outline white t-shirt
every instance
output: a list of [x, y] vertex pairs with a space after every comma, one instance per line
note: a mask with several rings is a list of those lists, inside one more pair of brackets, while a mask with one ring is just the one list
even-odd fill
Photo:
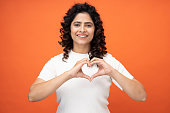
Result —
[[[113, 83], [122, 90], [124, 90], [122, 88], [114, 79], [107, 75], [103, 75], [93, 79], [91, 82], [88, 80], [84, 78], [73, 78], [67, 81], [60, 86], [56, 91], [57, 98], [57, 102], [59, 105], [56, 113], [110, 113], [108, 108], [107, 105], [109, 104], [107, 99], [108, 99], [111, 84]], [[89, 54], [82, 54], [74, 52], [70, 49], [69, 58], [64, 62], [62, 61], [63, 53], [60, 54], [50, 59], [45, 65], [40, 73], [38, 77], [46, 81], [47, 81], [55, 77], [60, 75], [66, 71], [70, 70], [76, 63], [78, 61], [84, 58], [89, 58]], [[103, 58], [106, 62], [125, 76], [130, 79], [133, 79], [133, 77], [118, 60], [115, 59], [111, 54], [107, 53]]]

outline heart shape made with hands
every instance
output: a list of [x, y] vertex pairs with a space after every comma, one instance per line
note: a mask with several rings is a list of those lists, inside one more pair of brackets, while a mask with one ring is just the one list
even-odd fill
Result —
[[93, 75], [98, 72], [99, 68], [98, 68], [97, 64], [93, 64], [92, 66], [88, 67], [87, 64], [84, 64], [82, 67], [82, 72], [87, 75], [91, 77]]

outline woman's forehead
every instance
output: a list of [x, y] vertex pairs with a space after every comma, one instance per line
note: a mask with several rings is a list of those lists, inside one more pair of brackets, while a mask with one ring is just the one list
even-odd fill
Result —
[[73, 21], [73, 22], [77, 21], [75, 22], [87, 22], [85, 23], [89, 22], [92, 22], [93, 24], [93, 22], [89, 14], [85, 12], [81, 13], [78, 13], [75, 17]]

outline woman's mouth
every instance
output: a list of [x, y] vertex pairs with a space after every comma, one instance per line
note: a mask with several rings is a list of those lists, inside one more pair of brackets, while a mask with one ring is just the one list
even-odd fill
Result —
[[76, 37], [83, 39], [88, 37], [88, 35], [80, 34], [79, 34], [75, 36], [78, 36]]

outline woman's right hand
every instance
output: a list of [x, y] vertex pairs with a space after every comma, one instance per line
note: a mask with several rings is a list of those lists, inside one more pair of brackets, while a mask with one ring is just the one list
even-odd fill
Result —
[[88, 58], [85, 58], [79, 61], [77, 61], [77, 62], [73, 67], [72, 69], [68, 71], [71, 78], [76, 78], [80, 77], [85, 78], [89, 80], [91, 80], [91, 78], [87, 75], [83, 73], [81, 67], [85, 64], [89, 65], [89, 61]]

